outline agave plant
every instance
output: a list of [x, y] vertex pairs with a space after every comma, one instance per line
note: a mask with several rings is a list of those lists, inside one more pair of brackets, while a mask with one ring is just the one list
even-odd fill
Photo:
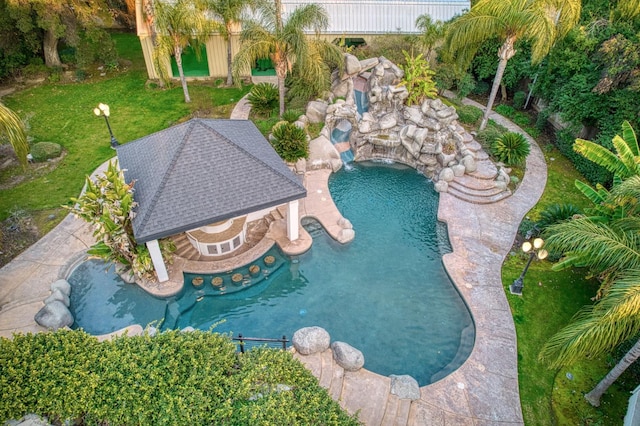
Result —
[[267, 114], [273, 110], [278, 104], [278, 89], [273, 85], [269, 83], [259, 83], [252, 87], [247, 99], [250, 104], [255, 111], [262, 114]]
[[278, 154], [286, 161], [293, 162], [308, 156], [308, 147], [306, 131], [292, 123], [284, 121], [278, 123], [273, 127], [270, 142]]
[[497, 138], [492, 144], [491, 149], [493, 154], [499, 161], [509, 165], [519, 165], [523, 163], [530, 152], [530, 146], [528, 142], [522, 134], [513, 132], [508, 132]]

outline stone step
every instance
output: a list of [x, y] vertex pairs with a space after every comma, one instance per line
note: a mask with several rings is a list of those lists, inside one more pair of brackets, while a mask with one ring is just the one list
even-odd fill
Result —
[[470, 195], [460, 191], [455, 188], [450, 186], [448, 189], [447, 193], [461, 200], [474, 204], [491, 204], [502, 200], [510, 196], [512, 191], [506, 190], [494, 195], [485, 197], [483, 196], [478, 196]]
[[270, 212], [270, 213], [274, 220], [276, 221], [284, 218], [284, 217], [278, 209], [275, 209]]
[[471, 189], [481, 191], [485, 190], [489, 190], [495, 187], [494, 179], [480, 179], [469, 174], [465, 174], [456, 178], [450, 183], [455, 182], [458, 184]]
[[405, 399], [401, 399], [394, 395], [390, 394], [387, 399], [387, 402], [383, 419], [380, 425], [383, 426], [403, 426], [408, 424], [410, 408], [411, 406], [411, 400]]
[[480, 179], [492, 180], [496, 178], [498, 174], [497, 168], [494, 163], [487, 159], [483, 160], [476, 160], [477, 167], [477, 171], [467, 174], [473, 177]]
[[[465, 194], [472, 196], [483, 197], [490, 197], [498, 194], [504, 191], [503, 190], [495, 187], [479, 188], [469, 187], [462, 183], [458, 182], [455, 180], [450, 182], [449, 183], [449, 188], [453, 188], [458, 191]], [[484, 182], [490, 182], [489, 180]]]
[[474, 152], [477, 152], [483, 150], [483, 148], [481, 144], [476, 141], [475, 141], [472, 137], [470, 141], [466, 141], [465, 139], [465, 147], [470, 150]]

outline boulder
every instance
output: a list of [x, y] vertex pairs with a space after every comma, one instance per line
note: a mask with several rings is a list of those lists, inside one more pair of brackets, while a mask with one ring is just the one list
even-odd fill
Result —
[[347, 219], [343, 217], [342, 217], [338, 220], [337, 224], [343, 228], [344, 229], [353, 229], [352, 223]]
[[439, 176], [439, 181], [451, 182], [454, 178], [455, 176], [453, 170], [449, 167], [445, 167], [440, 171]]
[[18, 426], [48, 426], [52, 425], [48, 421], [46, 417], [41, 417], [36, 414], [27, 414], [18, 421], [14, 420], [6, 422], [5, 425]]
[[343, 368], [347, 371], [351, 371], [352, 372], [357, 371], [363, 367], [365, 361], [362, 352], [343, 342], [335, 342], [331, 344], [334, 360]]
[[328, 105], [326, 103], [318, 101], [311, 101], [308, 105], [305, 115], [306, 115], [310, 123], [319, 123], [324, 122]]
[[361, 71], [365, 71], [370, 69], [374, 67], [379, 64], [379, 59], [377, 58], [369, 58], [360, 61], [360, 65]]
[[390, 129], [396, 126], [397, 122], [397, 120], [395, 116], [395, 114], [391, 113], [380, 117], [379, 123], [380, 129]]
[[356, 56], [349, 54], [345, 54], [344, 58], [345, 62], [345, 70], [346, 74], [352, 76], [359, 73], [362, 69], [360, 61]]
[[300, 160], [299, 158], [295, 164], [295, 169], [296, 173], [301, 174], [305, 174], [306, 172], [306, 159], [302, 158]]
[[461, 164], [465, 166], [466, 173], [471, 173], [476, 171], [477, 169], [477, 164], [473, 156], [471, 155], [467, 155], [462, 158], [461, 163]]
[[438, 181], [434, 184], [434, 188], [437, 192], [442, 193], [446, 193], [448, 190], [448, 182], [444, 181], [440, 180], [442, 181]]
[[328, 349], [330, 344], [330, 335], [326, 330], [320, 327], [315, 326], [311, 327], [306, 327], [298, 330], [293, 334], [292, 343], [297, 352], [303, 355], [308, 355], [324, 351]]
[[402, 399], [407, 399], [416, 400], [420, 399], [420, 389], [418, 384], [416, 380], [412, 377], [408, 375], [390, 375], [391, 382], [390, 387], [391, 388], [390, 393], [397, 396]]
[[337, 240], [337, 241], [343, 244], [352, 241], [355, 237], [355, 231], [352, 229], [345, 228], [347, 229], [343, 229], [338, 233]]
[[67, 280], [61, 279], [59, 279], [51, 284], [50, 288], [52, 292], [58, 290], [67, 296], [70, 296], [71, 291], [71, 287]]
[[322, 135], [309, 142], [309, 155], [306, 164], [306, 169], [315, 170], [325, 168], [329, 168], [335, 171], [342, 166], [342, 161], [339, 153], [334, 146], [326, 136]]
[[464, 175], [466, 169], [464, 165], [460, 164], [457, 164], [451, 167], [451, 168], [453, 171], [455, 177], [459, 177]]
[[70, 303], [70, 301], [69, 296], [65, 294], [61, 291], [60, 290], [56, 290], [51, 293], [51, 295], [44, 300], [45, 305], [46, 304], [50, 303], [53, 301], [59, 301], [63, 303], [66, 307], [69, 307]]
[[46, 328], [54, 330], [61, 328], [70, 326], [73, 324], [74, 320], [71, 313], [62, 301], [54, 300], [45, 305], [35, 316], [35, 321], [40, 325]]
[[348, 94], [350, 86], [349, 83], [352, 80], [339, 80], [332, 85], [331, 90], [332, 93], [334, 97], [340, 97], [345, 98]]

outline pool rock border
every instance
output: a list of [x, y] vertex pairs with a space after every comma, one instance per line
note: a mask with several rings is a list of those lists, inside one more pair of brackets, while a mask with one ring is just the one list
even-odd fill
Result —
[[67, 280], [62, 279], [53, 282], [50, 287], [51, 293], [44, 301], [44, 307], [37, 312], [34, 318], [37, 324], [41, 326], [54, 331], [60, 328], [69, 327], [74, 323], [74, 319], [69, 309], [70, 302], [71, 287]]

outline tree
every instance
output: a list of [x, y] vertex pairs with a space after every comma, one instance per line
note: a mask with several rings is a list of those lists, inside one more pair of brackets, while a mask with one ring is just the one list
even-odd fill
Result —
[[479, 0], [468, 13], [456, 19], [451, 23], [446, 40], [448, 47], [456, 57], [459, 66], [463, 69], [467, 69], [479, 47], [487, 40], [497, 37], [503, 42], [498, 51], [499, 63], [485, 112], [479, 130], [485, 129], [508, 60], [515, 55], [515, 43], [521, 39], [531, 40], [532, 63], [539, 63], [549, 51], [556, 39], [565, 35], [579, 21], [581, 5], [580, 0], [507, 0], [503, 1]]
[[233, 83], [232, 60], [232, 52], [231, 37], [235, 25], [240, 22], [242, 13], [245, 9], [255, 7], [257, 0], [210, 0], [208, 4], [208, 9], [217, 17], [222, 21], [214, 27], [224, 39], [227, 45], [227, 80], [226, 84], [230, 87]]
[[[598, 356], [611, 350], [623, 342], [636, 338], [640, 332], [640, 171], [636, 166], [629, 175], [629, 159], [637, 158], [638, 147], [634, 131], [626, 121], [623, 125], [623, 137], [616, 136], [613, 142], [618, 154], [605, 154], [601, 146], [582, 143], [580, 153], [615, 172], [614, 186], [610, 192], [601, 190], [592, 198], [600, 201], [605, 208], [600, 210], [614, 212], [617, 214], [582, 217], [547, 227], [547, 249], [564, 254], [564, 259], [553, 267], [559, 269], [574, 266], [586, 266], [599, 277], [602, 283], [597, 295], [597, 301], [594, 305], [583, 308], [570, 323], [548, 341], [539, 356], [553, 367], [569, 364], [581, 358]], [[598, 406], [601, 397], [611, 384], [634, 362], [640, 357], [640, 340], [638, 340], [623, 358], [585, 398], [594, 406]]]
[[102, 0], [91, 1], [73, 0], [6, 0], [11, 14], [16, 21], [19, 30], [32, 40], [39, 36], [40, 30], [43, 30], [42, 45], [46, 66], [51, 67], [58, 67], [62, 65], [58, 51], [58, 43], [60, 39], [64, 39], [66, 43], [72, 46], [77, 46], [79, 39], [79, 29], [83, 28], [94, 27], [98, 17], [102, 20], [107, 22], [111, 19], [106, 3]]
[[425, 57], [427, 61], [430, 61], [432, 52], [433, 52], [435, 44], [445, 36], [445, 24], [440, 20], [433, 21], [430, 15], [426, 14], [418, 17], [416, 21], [416, 28], [422, 32], [419, 36], [419, 43], [426, 49]]
[[274, 65], [278, 81], [279, 97], [279, 114], [283, 115], [285, 96], [285, 78], [290, 73], [295, 65], [302, 77], [309, 81], [327, 81], [329, 77], [325, 61], [330, 60], [341, 64], [342, 54], [337, 46], [318, 39], [310, 41], [305, 34], [305, 30], [313, 29], [317, 34], [328, 26], [328, 16], [324, 8], [316, 4], [307, 4], [296, 8], [289, 16], [286, 23], [282, 22], [281, 0], [276, 0], [274, 4], [263, 4], [259, 9], [262, 18], [260, 22], [256, 21], [250, 21], [245, 24], [241, 36], [242, 48], [234, 58], [233, 67], [233, 72], [237, 79], [241, 72], [251, 68], [256, 60], [269, 57]]
[[[214, 25], [206, 16], [206, 4], [198, 0], [178, 0], [174, 2], [164, 1], [154, 1], [151, 7], [152, 19], [156, 35], [156, 55], [160, 58], [165, 58], [174, 55], [186, 103], [191, 102], [182, 63], [182, 53], [187, 46], [192, 46], [199, 58], [201, 45], [206, 42]], [[164, 67], [160, 67], [160, 72], [164, 73]]]
[[27, 156], [29, 152], [29, 146], [27, 141], [26, 132], [24, 124], [18, 115], [13, 111], [1, 103], [0, 104], [0, 142], [4, 142], [6, 141], [11, 144], [15, 153], [23, 167], [26, 167], [27, 163]]

